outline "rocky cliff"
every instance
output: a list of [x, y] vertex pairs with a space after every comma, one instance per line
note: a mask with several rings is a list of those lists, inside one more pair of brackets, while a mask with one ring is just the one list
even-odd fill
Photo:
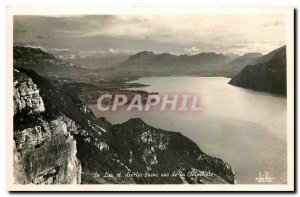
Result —
[[76, 156], [76, 142], [67, 127], [66, 121], [64, 120], [63, 116], [58, 116], [50, 120], [42, 116], [45, 111], [44, 103], [42, 98], [39, 94], [39, 89], [32, 79], [25, 74], [14, 69], [14, 95], [13, 99], [14, 105], [14, 147], [13, 151], [14, 155], [14, 159], [13, 163], [14, 169], [14, 182], [17, 184], [28, 184], [32, 183], [37, 184], [76, 184], [81, 182], [81, 167], [79, 161]]
[[[14, 125], [14, 140], [15, 144], [14, 153], [14, 175], [17, 183], [66, 183], [99, 184], [107, 183], [154, 184], [211, 183], [230, 184], [236, 183], [234, 173], [229, 164], [220, 159], [207, 155], [201, 151], [197, 145], [179, 133], [167, 131], [151, 127], [139, 119], [132, 119], [122, 124], [111, 125], [105, 118], [96, 118], [93, 114], [78, 97], [76, 90], [70, 87], [68, 83], [63, 84], [43, 77], [32, 71], [21, 68], [15, 68], [14, 76], [16, 93], [14, 97], [15, 106]], [[33, 99], [30, 104], [28, 97]]]

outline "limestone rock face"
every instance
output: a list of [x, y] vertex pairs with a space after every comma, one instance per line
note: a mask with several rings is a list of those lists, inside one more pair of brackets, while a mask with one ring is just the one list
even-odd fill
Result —
[[33, 83], [32, 79], [28, 77], [23, 73], [19, 72], [15, 69], [15, 79], [13, 85], [14, 85], [13, 89], [14, 93], [13, 99], [14, 103], [14, 114], [24, 111], [28, 114], [27, 115], [33, 114], [37, 114], [45, 111], [45, 109], [43, 101], [39, 94], [39, 90], [37, 88], [36, 84]]
[[57, 116], [54, 120], [49, 120], [42, 115], [45, 110], [43, 100], [40, 96], [38, 87], [27, 75], [16, 70], [14, 73], [14, 150], [13, 148], [14, 159], [13, 163], [14, 167], [14, 180], [15, 184], [79, 184], [81, 181], [81, 166], [76, 156], [76, 142], [68, 129], [68, 126], [63, 116]]

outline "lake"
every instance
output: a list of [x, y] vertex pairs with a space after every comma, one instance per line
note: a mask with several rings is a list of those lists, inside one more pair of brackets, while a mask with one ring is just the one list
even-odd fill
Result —
[[173, 112], [169, 111], [129, 112], [124, 111], [110, 112], [101, 112], [97, 110], [96, 105], [89, 106], [96, 116], [104, 116], [112, 123], [121, 123], [126, 121], [131, 118], [139, 117], [149, 125], [166, 130], [180, 132], [189, 138], [197, 144], [201, 150], [210, 155], [221, 158], [232, 166], [236, 173], [237, 182], [240, 184], [251, 184], [258, 183], [256, 179], [260, 172], [264, 173], [267, 171], [274, 179], [272, 183], [286, 183], [287, 173], [287, 151], [286, 144], [287, 128], [287, 102], [286, 98], [266, 93], [255, 91], [233, 86], [227, 83], [231, 79], [220, 77], [152, 77], [150, 78], [143, 78], [131, 82], [147, 84], [151, 86], [140, 88], [133, 88], [136, 90], [144, 90], [150, 92], [159, 92], [160, 95], [165, 94], [189, 94], [198, 95], [201, 103], [202, 110], [197, 112]]

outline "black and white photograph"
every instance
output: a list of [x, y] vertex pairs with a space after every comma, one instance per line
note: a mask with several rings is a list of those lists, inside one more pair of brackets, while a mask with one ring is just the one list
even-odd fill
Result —
[[196, 8], [191, 12], [177, 12], [147, 11], [105, 12], [101, 9], [92, 11], [76, 9], [64, 12], [60, 9], [31, 7], [15, 8], [11, 6], [8, 10], [8, 60], [8, 96], [7, 115], [11, 121], [7, 131], [7, 150], [9, 162], [7, 180], [11, 191], [64, 190], [77, 191], [151, 190], [228, 191], [242, 190], [291, 191], [294, 187], [294, 9], [288, 8]]

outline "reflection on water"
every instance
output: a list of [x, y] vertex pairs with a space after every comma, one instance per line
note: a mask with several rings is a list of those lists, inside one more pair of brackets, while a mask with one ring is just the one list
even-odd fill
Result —
[[208, 154], [218, 157], [229, 163], [235, 170], [238, 183], [257, 183], [256, 177], [258, 177], [260, 172], [268, 171], [274, 178], [273, 183], [286, 183], [286, 159], [287, 155], [286, 150], [286, 98], [279, 97], [271, 94], [254, 91], [229, 85], [228, 83], [229, 79], [220, 77], [154, 77], [150, 78], [142, 78], [133, 82], [138, 83], [149, 84], [151, 86], [136, 89], [163, 94], [191, 94], [199, 96], [202, 108], [201, 112], [172, 112], [168, 111], [132, 112], [121, 111], [115, 112], [99, 112], [94, 104], [90, 106], [96, 116], [105, 116], [111, 123], [121, 123], [133, 117], [139, 117], [152, 126], [163, 129], [180, 132], [198, 144], [201, 149]]

